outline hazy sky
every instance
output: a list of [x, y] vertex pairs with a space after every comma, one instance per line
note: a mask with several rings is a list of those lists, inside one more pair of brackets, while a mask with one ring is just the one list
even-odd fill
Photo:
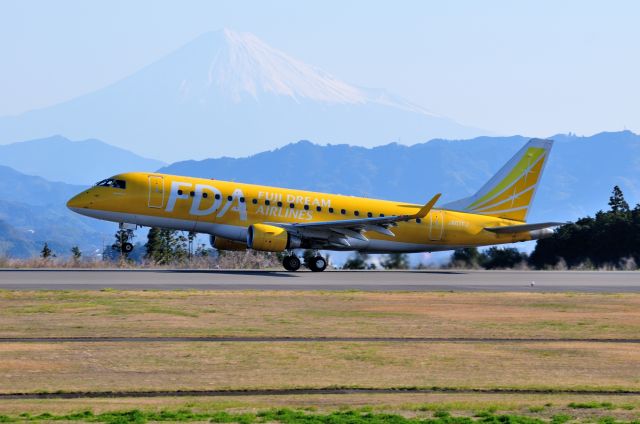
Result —
[[584, 134], [627, 128], [640, 133], [638, 106], [640, 95], [640, 1], [395, 1], [187, 1], [50, 1], [0, 0], [0, 116], [50, 105], [102, 87], [139, 69], [206, 31], [228, 28], [252, 32], [273, 46], [356, 85], [385, 88], [427, 108], [465, 124], [500, 133], [545, 136], [568, 131]]

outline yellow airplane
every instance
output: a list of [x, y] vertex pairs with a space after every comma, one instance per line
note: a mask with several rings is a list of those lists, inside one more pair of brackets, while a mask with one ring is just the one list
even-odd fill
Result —
[[[293, 250], [298, 248], [313, 249], [317, 254], [305, 265], [313, 271], [323, 271], [328, 264], [318, 250], [354, 250], [373, 253], [441, 251], [464, 247], [491, 245], [539, 239], [553, 234], [551, 228], [561, 224], [553, 222], [526, 224], [526, 218], [552, 146], [552, 140], [532, 139], [511, 160], [473, 196], [435, 208], [439, 193], [424, 205], [215, 180], [162, 174], [137, 172], [120, 174], [104, 180], [69, 200], [67, 206], [73, 211], [90, 217], [120, 223], [121, 228], [131, 229], [140, 226], [159, 227], [210, 234], [213, 247], [223, 250], [250, 249], [273, 252], [286, 252], [283, 262], [284, 269], [296, 271], [302, 263]], [[128, 243], [123, 249], [129, 251], [134, 247]]]

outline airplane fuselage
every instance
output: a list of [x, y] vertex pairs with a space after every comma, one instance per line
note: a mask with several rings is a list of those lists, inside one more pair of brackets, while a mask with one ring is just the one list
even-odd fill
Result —
[[[246, 242], [248, 229], [251, 225], [263, 223], [308, 223], [347, 220], [385, 216], [413, 215], [420, 209], [421, 205], [399, 202], [258, 185], [153, 173], [134, 173], [117, 174], [109, 179], [112, 183], [94, 186], [82, 192], [69, 201], [68, 206], [75, 212], [95, 218], [109, 221], [203, 233], [242, 243]], [[329, 242], [326, 234], [306, 240], [300, 247], [333, 250], [355, 250], [371, 252], [413, 252], [447, 250], [459, 247], [489, 245], [525, 241], [537, 238], [541, 234], [528, 231], [500, 234], [485, 230], [484, 228], [517, 225], [521, 222], [486, 215], [434, 208], [425, 217], [398, 223], [391, 229], [394, 235], [383, 234], [373, 231], [366, 232], [366, 237], [348, 239], [348, 245]]]

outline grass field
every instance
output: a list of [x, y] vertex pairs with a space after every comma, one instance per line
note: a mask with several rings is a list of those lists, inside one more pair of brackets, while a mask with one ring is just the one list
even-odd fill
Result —
[[[503, 388], [556, 390], [640, 390], [640, 345], [629, 343], [589, 343], [572, 341], [479, 343], [302, 342], [24, 343], [0, 343], [0, 393], [83, 391], [340, 387], [393, 387]], [[101, 292], [63, 291], [0, 291], [0, 337], [141, 336], [287, 336], [567, 338], [640, 338], [640, 295], [588, 294], [490, 293], [247, 292], [149, 291], [125, 292], [106, 290]], [[373, 422], [406, 419], [432, 419], [446, 424], [462, 417], [469, 421], [531, 423], [525, 420], [629, 422], [640, 419], [640, 398], [636, 396], [574, 395], [563, 393], [531, 394], [400, 393], [394, 394], [301, 395], [194, 398], [136, 398], [52, 400], [0, 399], [0, 421], [76, 421], [119, 422], [171, 421], [228, 422]], [[130, 411], [126, 414], [98, 415], [115, 411]], [[90, 410], [92, 414], [68, 415]], [[335, 415], [335, 411], [356, 411]], [[396, 414], [395, 418], [379, 414]]]
[[0, 291], [0, 337], [15, 336], [241, 336], [322, 336], [461, 337], [557, 337], [580, 338], [640, 338], [640, 295], [630, 294], [516, 293], [448, 293], [299, 292], [122, 291]]

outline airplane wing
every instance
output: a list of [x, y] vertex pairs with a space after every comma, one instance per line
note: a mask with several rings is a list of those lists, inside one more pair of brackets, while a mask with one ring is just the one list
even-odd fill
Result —
[[545, 223], [526, 224], [518, 225], [507, 226], [491, 227], [484, 227], [485, 230], [499, 234], [504, 234], [524, 232], [538, 230], [553, 227], [564, 225], [566, 223], [556, 222], [547, 222]]
[[319, 239], [323, 239], [335, 244], [346, 247], [351, 247], [348, 238], [353, 238], [364, 241], [369, 241], [362, 233], [372, 231], [392, 237], [396, 235], [388, 228], [396, 226], [398, 222], [408, 221], [413, 219], [424, 218], [429, 212], [441, 196], [439, 192], [415, 214], [342, 220], [329, 221], [305, 223], [290, 223], [266, 222], [265, 224], [276, 226], [286, 229], [289, 233], [302, 238]]

